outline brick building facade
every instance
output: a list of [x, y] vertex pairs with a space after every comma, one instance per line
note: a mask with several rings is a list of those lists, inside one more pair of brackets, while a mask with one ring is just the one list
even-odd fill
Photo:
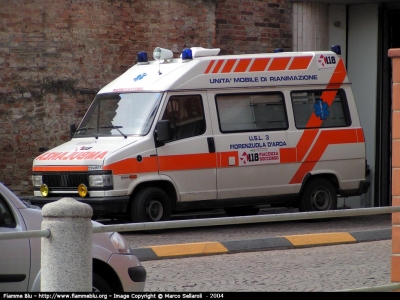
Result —
[[177, 58], [183, 48], [196, 46], [221, 48], [221, 54], [272, 52], [274, 48], [282, 47], [286, 50], [292, 50], [292, 4], [290, 0], [135, 0], [0, 0], [0, 180], [18, 195], [31, 195], [33, 190], [30, 178], [33, 159], [39, 154], [38, 148], [53, 148], [69, 139], [69, 124], [78, 124], [98, 90], [126, 70], [135, 63], [137, 53], [144, 50], [151, 54], [155, 46], [171, 49]]

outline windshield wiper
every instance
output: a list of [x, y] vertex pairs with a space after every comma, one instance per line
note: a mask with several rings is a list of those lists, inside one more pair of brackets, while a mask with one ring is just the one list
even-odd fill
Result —
[[80, 127], [82, 128], [78, 128], [76, 131], [76, 133], [80, 132], [81, 131], [93, 130], [95, 128], [87, 127]]
[[119, 130], [119, 128], [123, 128], [123, 126], [119, 126], [112, 125], [108, 126], [101, 126], [98, 128], [103, 129], [111, 128], [113, 129], [117, 129], [120, 134], [126, 139], [127, 137], [123, 132]]

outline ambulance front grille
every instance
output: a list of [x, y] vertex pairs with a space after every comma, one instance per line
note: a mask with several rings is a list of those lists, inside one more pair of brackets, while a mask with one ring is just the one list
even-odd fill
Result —
[[82, 174], [72, 173], [74, 174], [68, 173], [70, 174], [44, 174], [42, 178], [43, 182], [44, 183], [50, 188], [76, 188], [82, 183], [88, 186], [88, 178], [87, 174]]

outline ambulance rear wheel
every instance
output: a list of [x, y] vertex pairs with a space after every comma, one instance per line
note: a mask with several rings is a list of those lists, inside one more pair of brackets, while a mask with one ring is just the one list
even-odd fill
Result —
[[317, 178], [311, 180], [306, 186], [301, 196], [299, 206], [299, 211], [303, 212], [310, 211], [324, 211], [333, 210], [337, 208], [337, 192], [333, 184], [329, 180], [322, 178]]
[[149, 187], [151, 188], [146, 188], [138, 192], [134, 198], [131, 207], [131, 218], [133, 222], [149, 222], [166, 221], [170, 219], [171, 215], [171, 208], [168, 196], [162, 189], [154, 187]]

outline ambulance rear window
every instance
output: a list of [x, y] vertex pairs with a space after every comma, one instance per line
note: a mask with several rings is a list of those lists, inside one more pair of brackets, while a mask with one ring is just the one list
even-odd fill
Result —
[[291, 92], [291, 96], [296, 127], [300, 129], [311, 128], [347, 127], [351, 125], [350, 115], [346, 97], [344, 90], [315, 90], [311, 91], [295, 91]]
[[220, 129], [222, 133], [235, 132], [262, 131], [271, 130], [283, 130], [288, 128], [288, 125], [283, 94], [279, 92], [280, 93], [254, 93], [232, 94], [222, 94], [216, 95], [216, 103], [218, 112]]

